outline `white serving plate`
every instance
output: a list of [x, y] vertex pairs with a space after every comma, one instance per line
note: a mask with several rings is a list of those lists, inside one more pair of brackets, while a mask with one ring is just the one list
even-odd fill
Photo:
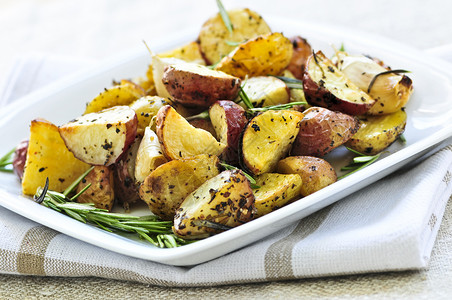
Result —
[[[351, 175], [316, 193], [251, 222], [217, 235], [186, 246], [172, 249], [159, 249], [145, 242], [116, 234], [109, 233], [92, 226], [84, 224], [33, 202], [30, 198], [22, 196], [19, 182], [14, 174], [0, 173], [0, 205], [30, 219], [73, 237], [109, 250], [134, 257], [174, 265], [193, 265], [213, 259], [254, 242], [372, 183], [431, 150], [441, 142], [452, 135], [452, 65], [432, 57], [428, 57], [425, 53], [388, 39], [346, 28], [272, 18], [266, 18], [274, 31], [281, 31], [287, 36], [300, 35], [308, 39], [315, 50], [323, 50], [328, 57], [333, 52], [331, 45], [340, 46], [343, 42], [348, 52], [369, 54], [380, 58], [394, 68], [403, 68], [412, 72], [409, 76], [413, 79], [415, 91], [407, 108], [408, 120], [405, 135], [407, 142], [404, 146], [396, 142], [389, 149], [389, 153], [373, 164], [363, 170]], [[106, 87], [110, 86], [113, 79], [121, 79], [144, 75], [150, 60], [149, 53], [143, 48], [106, 61], [90, 70], [75, 74], [29, 95], [6, 107], [1, 107], [0, 118], [0, 132], [2, 141], [0, 145], [0, 154], [6, 153], [23, 139], [29, 136], [29, 122], [36, 117], [45, 118], [54, 123], [60, 125], [82, 113], [86, 103]], [[151, 41], [155, 52], [173, 48], [196, 38], [199, 28], [195, 28], [187, 32], [183, 32], [167, 40]], [[349, 162], [343, 160], [344, 151], [336, 148], [329, 156], [337, 169]], [[142, 213], [142, 208], [138, 208], [131, 213]]]

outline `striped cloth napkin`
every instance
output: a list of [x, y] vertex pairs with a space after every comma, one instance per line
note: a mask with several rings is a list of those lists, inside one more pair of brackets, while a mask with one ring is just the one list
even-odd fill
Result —
[[[205, 263], [190, 267], [176, 267], [130, 257], [115, 253], [72, 238], [36, 223], [0, 207], [0, 273], [48, 276], [93, 276], [123, 280], [128, 280], [163, 286], [206, 286], [326, 276], [426, 268], [446, 205], [452, 193], [452, 138], [443, 143], [442, 149], [425, 159], [421, 160], [322, 210], [262, 240], [229, 254]], [[51, 81], [84, 64], [78, 61], [60, 59], [56, 60], [40, 55], [20, 60], [4, 90], [1, 104], [5, 104], [30, 91], [35, 87]]]

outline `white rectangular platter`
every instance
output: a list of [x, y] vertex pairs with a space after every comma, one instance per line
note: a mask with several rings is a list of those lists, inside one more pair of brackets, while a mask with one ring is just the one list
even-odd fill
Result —
[[[159, 249], [145, 242], [106, 232], [92, 226], [84, 224], [33, 202], [30, 198], [21, 195], [20, 183], [14, 174], [0, 173], [0, 205], [30, 219], [75, 238], [121, 254], [172, 265], [193, 265], [213, 259], [254, 242], [374, 182], [427, 152], [452, 135], [452, 65], [428, 56], [422, 52], [387, 39], [347, 28], [333, 27], [316, 24], [271, 18], [265, 18], [273, 30], [282, 32], [287, 36], [300, 35], [308, 39], [314, 50], [323, 50], [328, 57], [333, 51], [331, 45], [338, 47], [343, 43], [348, 53], [367, 54], [380, 58], [395, 69], [401, 68], [410, 70], [415, 91], [407, 107], [408, 121], [405, 134], [407, 144], [394, 143], [380, 160], [361, 171], [351, 175], [320, 191], [260, 218], [225, 232], [186, 246], [172, 249]], [[27, 96], [6, 107], [2, 107], [0, 113], [0, 154], [4, 154], [17, 145], [19, 141], [28, 137], [30, 121], [38, 116], [59, 125], [74, 118], [83, 112], [86, 103], [106, 87], [111, 86], [111, 81], [144, 75], [151, 58], [144, 46], [137, 51], [131, 52], [104, 62], [94, 68], [73, 75]], [[198, 27], [186, 32], [182, 32], [164, 41], [149, 41], [155, 52], [170, 49], [197, 38]], [[337, 169], [346, 164], [345, 160], [337, 161], [334, 151], [329, 157]]]

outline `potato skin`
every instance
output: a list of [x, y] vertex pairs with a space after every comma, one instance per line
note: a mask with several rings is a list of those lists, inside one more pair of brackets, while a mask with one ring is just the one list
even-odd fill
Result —
[[404, 132], [407, 118], [405, 111], [400, 110], [397, 112], [379, 116], [366, 116], [360, 117], [360, 129], [351, 138], [346, 144], [350, 148], [367, 155], [374, 155], [381, 152], [392, 144]]
[[77, 198], [77, 202], [82, 203], [94, 203], [96, 208], [105, 209], [109, 211], [112, 209], [115, 197], [114, 190], [114, 178], [113, 174], [112, 167], [100, 166], [95, 166], [93, 170], [80, 182], [77, 188], [77, 192], [80, 192], [86, 185], [91, 184], [89, 188]]
[[292, 58], [287, 68], [296, 78], [302, 80], [307, 60], [310, 56], [312, 54], [312, 50], [310, 45], [307, 40], [299, 36], [295, 36], [289, 39], [292, 43], [294, 49]]
[[162, 81], [173, 100], [187, 107], [198, 107], [207, 108], [218, 100], [233, 100], [238, 96], [241, 80], [237, 78], [218, 71], [211, 70], [199, 65], [191, 64], [184, 64], [180, 65], [171, 65], [166, 67], [163, 76]]
[[140, 197], [147, 203], [150, 210], [155, 214], [165, 220], [173, 220], [176, 211], [187, 196], [207, 180], [219, 174], [219, 161], [217, 157], [212, 155], [199, 155], [194, 157], [186, 159], [174, 160], [159, 166], [147, 176], [140, 188]]
[[309, 156], [290, 156], [278, 162], [277, 168], [277, 172], [284, 174], [297, 174], [301, 176], [302, 183], [300, 192], [302, 196], [307, 196], [337, 181], [337, 174], [331, 165], [326, 161], [320, 158]]
[[25, 141], [21, 141], [16, 147], [16, 149], [14, 152], [12, 164], [14, 172], [19, 178], [21, 181], [23, 176], [26, 161], [27, 157], [27, 153], [29, 144], [29, 140], [23, 140]]
[[235, 227], [251, 220], [256, 210], [254, 204], [255, 199], [249, 182], [241, 170], [236, 169], [225, 171], [207, 181], [192, 193], [186, 197], [177, 210], [174, 220], [173, 232], [180, 237], [187, 239], [197, 239], [204, 238], [223, 231], [223, 230], [210, 226], [205, 222], [211, 222], [229, 227]]
[[307, 155], [321, 157], [325, 155], [351, 138], [352, 135], [356, 133], [359, 127], [359, 123], [356, 118], [339, 112], [334, 112], [325, 108], [319, 107], [311, 107], [304, 112], [305, 116], [300, 123], [300, 129], [291, 150], [291, 155]]

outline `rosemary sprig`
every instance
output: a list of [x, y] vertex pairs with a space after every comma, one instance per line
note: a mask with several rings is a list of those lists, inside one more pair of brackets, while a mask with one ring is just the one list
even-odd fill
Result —
[[407, 143], [406, 136], [405, 138], [404, 134], [400, 134], [399, 136], [399, 140], [402, 144], [406, 144]]
[[222, 0], [216, 0], [217, 5], [219, 10], [220, 15], [226, 27], [231, 34], [232, 34], [233, 31], [233, 27], [228, 14], [223, 5], [221, 1]]
[[366, 155], [350, 148], [346, 147], [348, 150], [358, 155], [358, 156], [353, 159], [352, 163], [346, 166], [341, 168], [341, 171], [351, 171], [339, 177], [338, 180], [346, 177], [349, 175], [366, 167], [374, 162], [379, 159], [381, 153], [372, 156]]
[[240, 98], [244, 103], [248, 109], [253, 109], [254, 107], [249, 98], [243, 89], [242, 85], [240, 88], [239, 96]]
[[369, 84], [367, 91], [367, 93], [370, 93], [371, 89], [373, 86], [375, 82], [378, 77], [387, 74], [393, 74], [405, 73], [409, 73], [411, 72], [406, 70], [400, 69], [396, 69], [394, 70], [390, 70], [379, 73], [374, 76]]
[[284, 110], [292, 108], [293, 106], [300, 105], [307, 105], [308, 103], [303, 101], [300, 101], [296, 102], [292, 102], [284, 104], [280, 104], [269, 106], [258, 108], [251, 108], [247, 110], [252, 113], [258, 112], [262, 112], [270, 110]]
[[12, 149], [2, 157], [0, 159], [0, 171], [5, 172], [13, 172], [13, 169], [8, 166], [11, 166], [13, 162], [13, 155], [16, 149], [14, 148]]
[[345, 52], [345, 47], [343, 41], [341, 44], [341, 48], [340, 46], [339, 51], [344, 52]]
[[[244, 174], [246, 178], [250, 181], [250, 185], [252, 189], [260, 188], [259, 184], [258, 186], [256, 182], [256, 181], [253, 177], [242, 170], [241, 170]], [[240, 169], [236, 167], [223, 162], [221, 162], [220, 165], [224, 167], [227, 170], [231, 170]]]
[[193, 242], [184, 240], [176, 236], [172, 232], [173, 221], [162, 221], [156, 216], [152, 215], [139, 217], [134, 215], [108, 212], [108, 210], [96, 208], [93, 203], [80, 203], [74, 202], [78, 196], [84, 192], [90, 185], [72, 197], [68, 196], [91, 170], [91, 168], [74, 181], [63, 193], [48, 190], [49, 186], [49, 181], [47, 177], [44, 188], [39, 188], [34, 197], [35, 201], [49, 208], [64, 214], [81, 222], [91, 224], [109, 232], [116, 232], [120, 231], [137, 235], [158, 247], [165, 248], [173, 248]]
[[303, 82], [300, 80], [293, 78], [282, 76], [273, 76], [285, 82], [287, 87], [293, 89], [303, 89]]
[[198, 114], [184, 118], [188, 121], [194, 120], [197, 119], [208, 119], [210, 118], [209, 113], [209, 111], [207, 110], [205, 111], [204, 111]]

